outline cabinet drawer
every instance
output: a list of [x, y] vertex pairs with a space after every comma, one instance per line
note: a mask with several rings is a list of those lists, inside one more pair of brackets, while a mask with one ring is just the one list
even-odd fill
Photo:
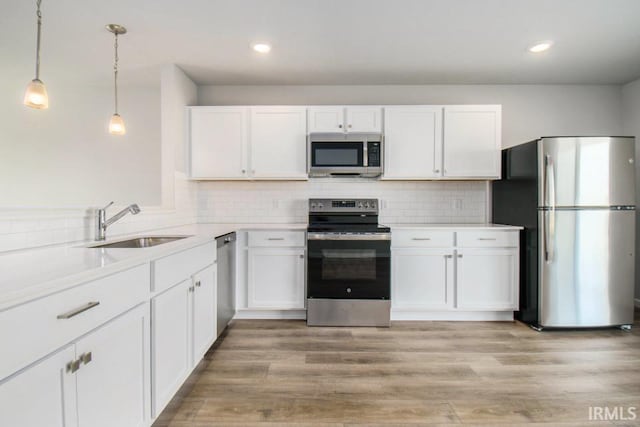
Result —
[[272, 231], [248, 231], [248, 246], [253, 247], [304, 247], [306, 244], [304, 231], [285, 231], [276, 230]]
[[454, 232], [428, 229], [415, 229], [413, 230], [408, 230], [392, 231], [392, 246], [397, 247], [453, 247], [454, 243]]
[[152, 291], [157, 292], [162, 291], [187, 279], [196, 272], [201, 270], [215, 262], [217, 253], [215, 242], [211, 242], [204, 245], [199, 246], [168, 256], [152, 262], [152, 270], [153, 276], [152, 287]]
[[0, 379], [22, 368], [68, 343], [147, 299], [149, 295], [150, 271], [148, 263], [140, 266], [19, 306], [0, 313], [0, 341], [5, 349], [11, 349], [2, 353], [0, 368]]
[[457, 246], [462, 248], [485, 247], [517, 247], [519, 242], [519, 233], [516, 231], [505, 231], [475, 230], [473, 231], [467, 231], [457, 232]]

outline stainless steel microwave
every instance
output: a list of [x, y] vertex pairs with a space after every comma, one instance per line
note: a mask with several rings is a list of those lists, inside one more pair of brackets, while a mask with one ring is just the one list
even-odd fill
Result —
[[311, 133], [308, 138], [309, 144], [308, 155], [309, 177], [347, 176], [377, 177], [382, 174], [383, 135], [374, 133]]

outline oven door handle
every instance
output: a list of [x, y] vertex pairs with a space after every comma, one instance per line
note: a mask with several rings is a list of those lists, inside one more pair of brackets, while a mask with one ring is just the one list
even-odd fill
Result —
[[328, 233], [308, 233], [307, 238], [309, 240], [330, 240], [353, 241], [391, 241], [391, 233], [360, 234], [350, 234]]

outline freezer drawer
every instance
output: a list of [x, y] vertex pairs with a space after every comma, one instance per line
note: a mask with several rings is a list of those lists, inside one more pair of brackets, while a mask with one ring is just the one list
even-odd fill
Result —
[[538, 316], [540, 327], [592, 327], [633, 324], [635, 210], [600, 209], [590, 210], [539, 210], [539, 297]]

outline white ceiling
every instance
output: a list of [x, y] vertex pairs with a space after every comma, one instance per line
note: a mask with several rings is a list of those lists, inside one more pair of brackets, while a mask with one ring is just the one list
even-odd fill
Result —
[[[43, 0], [44, 25], [43, 30], [42, 79], [85, 80], [93, 84], [109, 83], [112, 61], [112, 35], [103, 29], [106, 23], [124, 24], [130, 32], [121, 38], [121, 76], [125, 84], [157, 83], [161, 64], [177, 63], [199, 84], [564, 84], [622, 84], [640, 77], [640, 0], [219, 0]], [[35, 1], [1, 0], [0, 63], [3, 71], [14, 77], [32, 78], [35, 46]], [[553, 39], [556, 45], [546, 54], [532, 55], [525, 50], [533, 41]], [[255, 41], [269, 41], [274, 47], [267, 57], [253, 52], [249, 44]]]

